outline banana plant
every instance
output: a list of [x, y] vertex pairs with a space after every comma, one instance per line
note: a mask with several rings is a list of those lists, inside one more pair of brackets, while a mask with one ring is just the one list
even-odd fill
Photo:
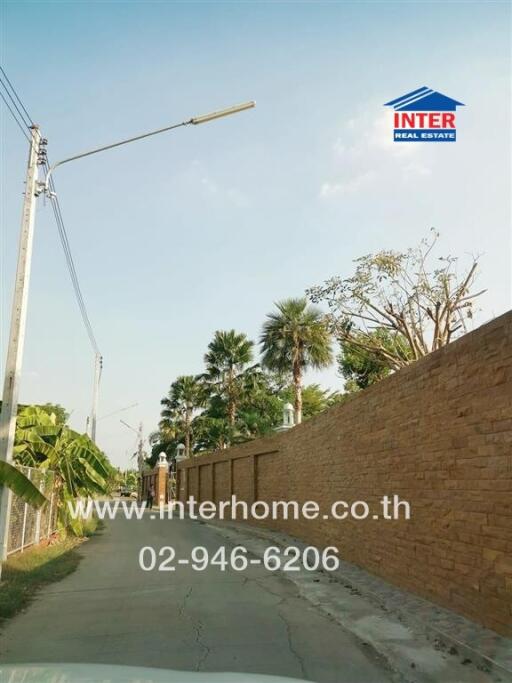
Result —
[[0, 485], [8, 488], [18, 497], [30, 505], [36, 508], [40, 508], [48, 502], [47, 499], [31, 481], [18, 469], [14, 466], [4, 461], [0, 461]]
[[16, 460], [22, 464], [43, 469], [53, 470], [59, 477], [62, 485], [60, 489], [61, 509], [65, 523], [71, 527], [75, 533], [80, 533], [81, 525], [77, 520], [73, 520], [67, 515], [68, 503], [79, 497], [86, 497], [108, 493], [109, 481], [115, 472], [104, 453], [86, 436], [78, 433], [64, 424], [57, 422], [54, 415], [49, 414], [32, 405], [22, 410], [18, 416], [14, 451]]

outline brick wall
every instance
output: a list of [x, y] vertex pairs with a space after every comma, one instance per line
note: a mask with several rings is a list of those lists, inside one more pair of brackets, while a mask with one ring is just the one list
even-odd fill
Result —
[[[200, 495], [200, 500], [227, 500], [233, 493], [243, 500], [316, 500], [325, 510], [334, 500], [366, 500], [373, 514], [365, 521], [309, 520], [271, 520], [265, 524], [321, 546], [336, 545], [344, 558], [397, 585], [461, 613], [505, 635], [512, 636], [512, 313], [511, 311], [332, 409], [292, 430], [182, 463], [179, 472], [179, 498]], [[411, 503], [411, 520], [373, 520], [371, 516], [382, 512], [378, 502], [384, 494], [396, 494]]]

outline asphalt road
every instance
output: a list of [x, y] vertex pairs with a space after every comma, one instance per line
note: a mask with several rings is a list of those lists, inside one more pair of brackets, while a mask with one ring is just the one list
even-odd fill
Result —
[[212, 553], [227, 541], [210, 527], [192, 520], [152, 521], [147, 513], [142, 521], [118, 519], [106, 523], [105, 531], [82, 545], [83, 559], [75, 573], [42, 591], [26, 612], [9, 621], [0, 635], [0, 662], [74, 662], [120, 664], [184, 670], [257, 672], [331, 683], [384, 683], [393, 680], [391, 673], [370, 648], [298, 594], [296, 587], [282, 572], [274, 573], [253, 566], [242, 572], [211, 567], [201, 573], [188, 566], [179, 566], [175, 572], [142, 571], [137, 563], [140, 547], [172, 545], [178, 557], [188, 557], [194, 545], [205, 546]]

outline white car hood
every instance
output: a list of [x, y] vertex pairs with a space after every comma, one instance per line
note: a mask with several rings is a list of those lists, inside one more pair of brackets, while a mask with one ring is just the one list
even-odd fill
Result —
[[240, 673], [224, 673], [194, 672], [123, 666], [94, 664], [0, 664], [0, 683], [305, 683], [295, 679], [258, 674]]

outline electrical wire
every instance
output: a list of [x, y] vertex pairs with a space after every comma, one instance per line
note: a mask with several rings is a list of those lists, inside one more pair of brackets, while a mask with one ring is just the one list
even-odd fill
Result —
[[[26, 139], [29, 143], [31, 140], [29, 133], [31, 133], [31, 126], [34, 125], [31, 117], [22, 101], [7, 75], [4, 69], [0, 65], [0, 84], [3, 88], [5, 93], [0, 90], [0, 96]], [[5, 94], [6, 94], [10, 101], [6, 99]]]
[[[28, 120], [28, 124], [24, 119], [25, 126], [29, 127], [34, 124], [32, 118], [28, 112], [12, 84], [4, 70], [0, 64], [0, 70], [3, 76], [7, 82], [11, 90], [24, 113]], [[10, 98], [13, 102], [16, 108], [22, 119], [24, 118], [5, 85], [3, 84]]]
[[[97, 355], [101, 355], [99, 349], [89, 317], [81, 289], [64, 221], [59, 201], [56, 195], [55, 186], [53, 178], [50, 178], [49, 186], [50, 194], [50, 200], [54, 214], [59, 234], [72, 284], [85, 328], [94, 351]], [[49, 165], [47, 161], [44, 168], [48, 173]]]
[[[100, 367], [99, 374], [101, 378], [102, 364], [102, 359], [90, 320], [81, 290], [61, 209], [55, 190], [53, 178], [49, 180], [50, 200], [55, 218], [61, 243], [64, 251], [66, 262], [70, 276], [72, 285], [86, 331], [95, 354], [100, 357]], [[28, 133], [33, 125], [33, 121], [12, 83], [9, 79], [4, 69], [0, 66], [0, 84], [4, 89], [11, 103], [6, 98], [0, 89], [0, 95], [21, 131], [29, 143], [32, 141]], [[49, 163], [46, 158], [43, 165], [47, 175], [49, 168]]]
[[[0, 96], [4, 102], [6, 106], [10, 112], [14, 120], [20, 129], [22, 133], [29, 143], [32, 141], [26, 130], [26, 125], [21, 123], [9, 103], [6, 99], [2, 91], [0, 89]], [[0, 82], [3, 86], [3, 83], [0, 79]]]

